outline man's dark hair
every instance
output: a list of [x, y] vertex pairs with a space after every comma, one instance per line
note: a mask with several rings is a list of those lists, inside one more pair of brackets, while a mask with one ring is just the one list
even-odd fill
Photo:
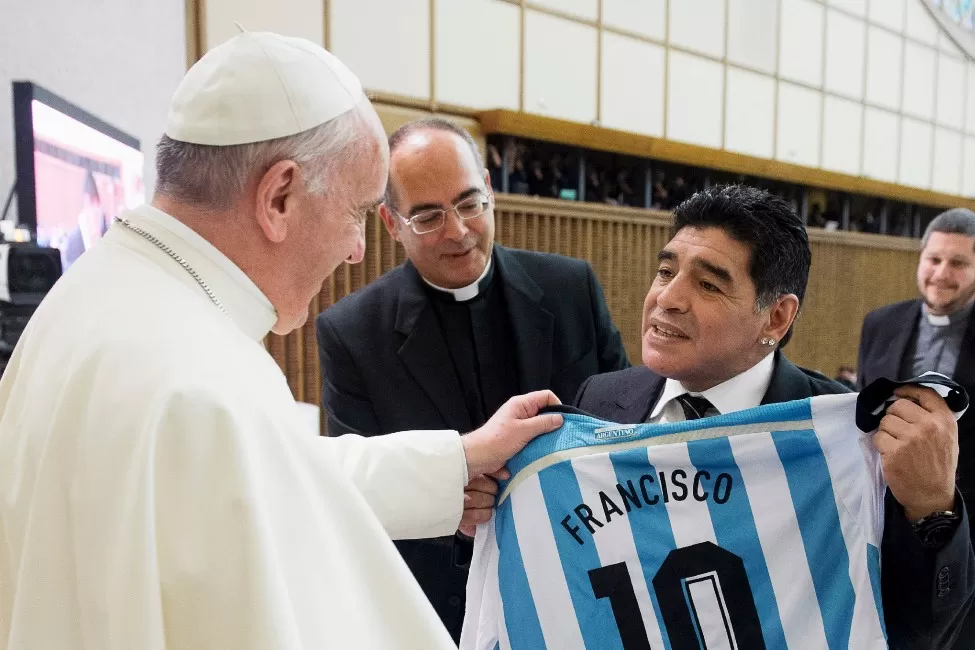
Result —
[[[785, 201], [765, 191], [742, 185], [715, 186], [697, 193], [676, 207], [674, 213], [674, 234], [686, 227], [701, 229], [720, 228], [732, 238], [746, 245], [750, 249], [749, 273], [756, 290], [756, 309], [765, 309], [782, 295], [795, 294], [802, 305], [807, 284], [811, 262], [811, 253], [806, 229], [801, 219]], [[783, 346], [791, 339], [792, 331], [792, 326], [779, 344]]]
[[[389, 138], [388, 142], [390, 157], [406, 138], [417, 131], [431, 130], [447, 132], [459, 136], [470, 148], [474, 157], [479, 172], [482, 176], [486, 170], [482, 155], [475, 141], [468, 131], [454, 122], [441, 118], [428, 118], [407, 123], [394, 132]], [[389, 174], [384, 201], [387, 205], [395, 209], [397, 202], [391, 169]]]
[[959, 234], [969, 237], [975, 237], [975, 213], [965, 208], [952, 208], [936, 216], [927, 227], [922, 237], [922, 248], [927, 244], [933, 231], [947, 234]]

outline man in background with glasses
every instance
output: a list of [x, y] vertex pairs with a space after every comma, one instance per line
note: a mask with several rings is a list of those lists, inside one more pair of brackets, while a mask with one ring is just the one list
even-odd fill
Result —
[[[617, 329], [612, 322], [598, 281], [587, 262], [556, 255], [511, 249], [495, 245], [494, 196], [484, 162], [471, 135], [453, 123], [437, 119], [409, 123], [390, 136], [390, 176], [380, 214], [389, 233], [403, 245], [409, 261], [318, 315], [317, 328], [323, 383], [323, 403], [330, 437], [346, 433], [383, 434], [406, 429], [454, 429], [469, 431], [486, 421], [509, 397], [537, 389], [551, 389], [564, 402], [571, 401], [582, 382], [590, 376], [630, 366]], [[396, 543], [454, 639], [458, 641], [463, 618], [470, 541], [461, 536]]]

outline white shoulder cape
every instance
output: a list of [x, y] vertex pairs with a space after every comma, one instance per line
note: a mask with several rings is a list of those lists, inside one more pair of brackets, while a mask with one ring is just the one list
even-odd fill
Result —
[[96, 650], [366, 648], [450, 648], [452, 642], [389, 539], [451, 535], [460, 520], [466, 469], [457, 432], [410, 432], [375, 438], [321, 438], [305, 430], [283, 375], [260, 343], [261, 306], [254, 294], [215, 254], [158, 226], [166, 220], [148, 218], [142, 223], [199, 265], [216, 293], [223, 290], [230, 315], [220, 312], [178, 263], [118, 224], [61, 279], [32, 319], [0, 384], [0, 650], [79, 649]]

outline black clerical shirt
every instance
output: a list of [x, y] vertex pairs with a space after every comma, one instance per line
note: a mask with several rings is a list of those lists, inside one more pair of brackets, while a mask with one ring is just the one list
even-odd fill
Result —
[[473, 429], [480, 427], [511, 397], [519, 392], [517, 363], [514, 346], [514, 339], [503, 289], [503, 280], [495, 270], [497, 266], [492, 263], [486, 275], [479, 281], [477, 295], [470, 299], [459, 301], [453, 293], [425, 285], [438, 319], [470, 417]]

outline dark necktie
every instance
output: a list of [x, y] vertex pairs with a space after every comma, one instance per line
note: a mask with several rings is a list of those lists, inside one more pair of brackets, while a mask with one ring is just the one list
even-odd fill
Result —
[[694, 396], [686, 393], [675, 398], [680, 404], [684, 412], [686, 420], [695, 420], [705, 417], [705, 413], [714, 406], [703, 396]]

